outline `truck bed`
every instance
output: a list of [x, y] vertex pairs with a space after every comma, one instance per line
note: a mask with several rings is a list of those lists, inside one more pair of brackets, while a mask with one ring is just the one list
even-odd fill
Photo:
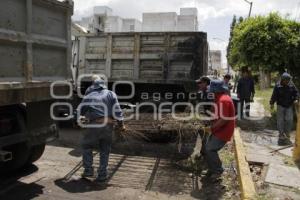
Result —
[[174, 83], [184, 81], [190, 81], [198, 78], [202, 75], [207, 73], [207, 37], [206, 33], [200, 32], [142, 32], [138, 33], [101, 33], [97, 35], [91, 35], [79, 36], [77, 41], [79, 47], [74, 49], [80, 49], [77, 53], [80, 56], [72, 63], [76, 63], [79, 67], [79, 75], [95, 73], [106, 75], [109, 81], [122, 80], [128, 80], [137, 83]]
[[71, 3], [54, 0], [2, 0], [0, 3], [0, 98], [1, 96], [0, 105], [4, 105], [29, 101], [35, 101], [46, 100], [50, 98], [50, 84], [55, 81], [68, 80], [71, 76], [70, 68], [71, 60], [71, 18], [73, 7]]

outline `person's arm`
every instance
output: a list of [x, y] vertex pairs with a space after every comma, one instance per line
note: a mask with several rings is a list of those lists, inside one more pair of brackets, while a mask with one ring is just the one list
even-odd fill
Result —
[[240, 92], [241, 88], [241, 79], [239, 79], [237, 85], [237, 91], [238, 99], [240, 96], [240, 94], [241, 90]]
[[118, 101], [117, 96], [114, 92], [111, 92], [111, 97], [112, 95], [111, 101], [113, 112], [113, 117], [117, 120], [119, 128], [124, 129], [125, 129], [124, 122], [124, 118], [123, 113], [121, 109], [120, 105]]
[[222, 118], [221, 118], [217, 120], [212, 124], [211, 129], [213, 130], [217, 130], [223, 127], [223, 126], [229, 121]]
[[275, 87], [274, 87], [270, 101], [270, 105], [273, 110], [274, 103], [277, 102], [277, 96], [278, 90], [277, 92], [278, 88], [276, 86], [275, 84]]
[[298, 90], [294, 84], [293, 89], [293, 94], [294, 100], [298, 101], [300, 97], [299, 91]]
[[232, 110], [230, 110], [230, 103], [226, 102], [221, 102], [219, 106], [220, 106], [219, 112], [220, 118], [215, 121], [212, 125], [211, 128], [213, 131], [219, 130], [220, 129], [231, 120], [234, 120], [234, 111]]
[[77, 109], [77, 112], [79, 112], [81, 116], [85, 115], [89, 108], [89, 106], [87, 105], [80, 106], [83, 104], [85, 104], [91, 102], [91, 99], [86, 96], [85, 96], [82, 101], [79, 105]]

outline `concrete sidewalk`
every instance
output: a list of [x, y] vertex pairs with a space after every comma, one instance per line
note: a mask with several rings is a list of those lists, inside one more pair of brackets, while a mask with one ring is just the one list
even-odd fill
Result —
[[[251, 109], [250, 116], [254, 118], [260, 117], [262, 119], [256, 120], [243, 120], [238, 122], [238, 124], [242, 129], [241, 133], [246, 150], [246, 158], [249, 163], [258, 192], [269, 199], [300, 199], [300, 172], [293, 162], [292, 155], [292, 147], [281, 150], [277, 150], [282, 147], [277, 145], [278, 131], [267, 128], [267, 123], [271, 116], [263, 107], [259, 100], [261, 99], [256, 99], [251, 105]], [[291, 138], [293, 142], [296, 134], [293, 131]]]

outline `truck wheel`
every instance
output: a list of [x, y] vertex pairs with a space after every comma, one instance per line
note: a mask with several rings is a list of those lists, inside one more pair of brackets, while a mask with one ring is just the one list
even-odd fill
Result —
[[45, 149], [46, 144], [39, 144], [41, 145], [32, 146], [31, 149], [30, 154], [28, 159], [27, 164], [30, 164], [36, 161], [42, 156]]
[[[21, 142], [23, 143], [18, 143], [4, 147], [3, 148], [2, 150], [7, 151], [12, 153], [12, 160], [5, 162], [0, 162], [0, 173], [12, 172], [17, 170], [23, 167], [26, 163], [29, 157], [30, 153], [30, 149], [31, 149], [27, 142]], [[14, 108], [8, 109], [4, 112], [0, 114], [5, 117], [11, 119], [12, 119], [13, 127], [18, 127], [15, 129], [13, 129], [8, 132], [7, 135], [13, 134], [17, 134], [17, 132], [26, 133], [26, 127], [25, 118], [21, 110], [13, 107]]]

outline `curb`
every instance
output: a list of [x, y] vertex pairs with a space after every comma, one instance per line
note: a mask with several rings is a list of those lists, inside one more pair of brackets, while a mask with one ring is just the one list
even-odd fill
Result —
[[234, 134], [234, 138], [235, 156], [237, 164], [237, 168], [241, 193], [241, 198], [244, 200], [251, 200], [256, 198], [257, 196], [254, 183], [252, 179], [252, 178], [248, 163], [246, 159], [246, 155], [244, 145], [240, 135], [240, 129], [236, 127]]

